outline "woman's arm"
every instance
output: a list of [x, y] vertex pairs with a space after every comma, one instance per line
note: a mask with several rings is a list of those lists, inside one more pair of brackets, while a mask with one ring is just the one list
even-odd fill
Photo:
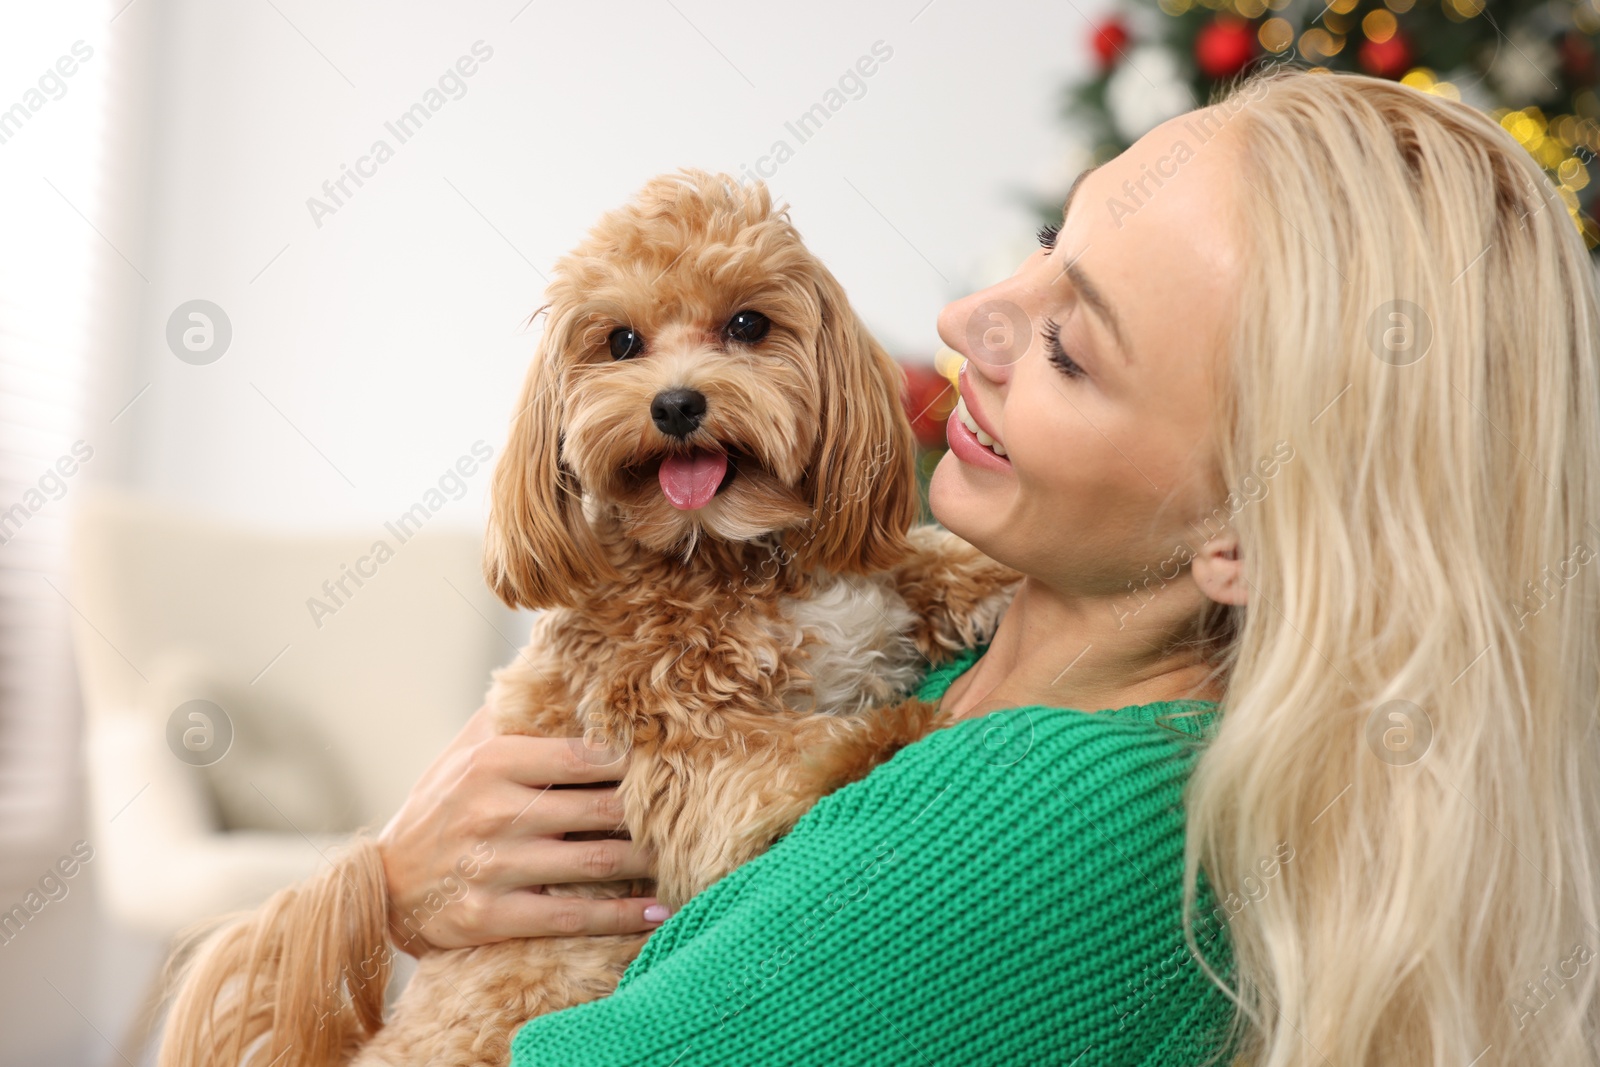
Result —
[[[656, 928], [669, 912], [653, 898], [591, 899], [549, 896], [541, 890], [549, 884], [652, 877], [653, 859], [625, 839], [565, 841], [568, 832], [617, 829], [622, 823], [621, 805], [612, 782], [621, 777], [627, 759], [602, 760], [586, 754], [573, 740], [496, 734], [485, 705], [422, 776], [378, 840], [388, 890], [391, 934], [397, 946], [414, 954], [423, 947], [456, 948], [515, 938], [547, 935], [632, 933]], [[460, 906], [433, 907], [442, 898]]]
[[[944, 729], [909, 747], [864, 779], [823, 799], [773, 848], [695, 898], [650, 939], [612, 997], [531, 1021], [515, 1038], [513, 1067], [619, 1067], [625, 1065], [969, 1063], [1200, 1064], [1215, 1045], [1230, 1008], [1188, 956], [1179, 923], [1184, 829], [1180, 793], [1188, 764], [1183, 748], [1149, 724], [1116, 723], [1079, 712], [1018, 709]], [[1028, 729], [1031, 746], [1021, 760], [996, 760], [991, 731], [1015, 738]], [[1214, 965], [1222, 953], [1213, 941], [1205, 953]]]

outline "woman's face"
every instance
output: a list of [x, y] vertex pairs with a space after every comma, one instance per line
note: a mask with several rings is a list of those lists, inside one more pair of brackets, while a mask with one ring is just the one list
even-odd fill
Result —
[[[943, 341], [968, 359], [961, 381], [962, 402], [949, 422], [950, 449], [937, 467], [931, 483], [931, 508], [941, 523], [994, 558], [1071, 596], [1121, 596], [1147, 565], [1154, 573], [1180, 543], [1198, 551], [1206, 537], [1189, 524], [1221, 500], [1210, 436], [1215, 394], [1213, 380], [1232, 321], [1241, 240], [1232, 228], [1232, 198], [1238, 194], [1237, 142], [1221, 113], [1207, 109], [1171, 120], [1077, 182], [1052, 245], [1033, 253], [1009, 279], [944, 307], [937, 324]], [[967, 426], [975, 423], [1005, 454], [985, 447]]]

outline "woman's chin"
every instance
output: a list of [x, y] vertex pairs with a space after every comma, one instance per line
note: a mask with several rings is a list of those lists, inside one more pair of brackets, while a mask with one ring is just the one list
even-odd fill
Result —
[[995, 528], [997, 517], [1009, 509], [1009, 502], [998, 498], [993, 487], [980, 485], [966, 476], [959, 458], [947, 451], [941, 458], [931, 476], [929, 486], [929, 508], [935, 520], [948, 530], [987, 554], [983, 543], [991, 539], [986, 535]]

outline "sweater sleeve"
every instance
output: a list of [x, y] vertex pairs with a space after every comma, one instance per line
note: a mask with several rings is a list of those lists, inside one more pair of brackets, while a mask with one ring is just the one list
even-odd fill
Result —
[[[1157, 725], [1056, 709], [1013, 709], [942, 730], [903, 750], [864, 779], [821, 800], [782, 841], [693, 899], [652, 935], [612, 996], [529, 1022], [513, 1044], [513, 1067], [922, 1064], [1198, 1065], [1221, 1046], [1231, 1005], [1208, 981], [1185, 946], [1180, 921], [1184, 824], [1180, 799], [1193, 748]], [[1226, 940], [1215, 926], [1198, 937], [1209, 963], [1227, 975]], [[1202, 882], [1201, 915], [1215, 907]]]

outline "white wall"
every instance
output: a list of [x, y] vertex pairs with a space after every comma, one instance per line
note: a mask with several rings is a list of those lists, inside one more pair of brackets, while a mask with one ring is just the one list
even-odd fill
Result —
[[[137, 0], [113, 30], [152, 33], [156, 45], [149, 212], [123, 250], [149, 282], [117, 260], [140, 305], [123, 393], [106, 399], [107, 417], [147, 382], [151, 386], [108, 431], [127, 482], [194, 506], [276, 524], [367, 525], [405, 509], [480, 437], [498, 450], [534, 336], [522, 331], [551, 265], [603, 211], [624, 201], [649, 175], [685, 164], [739, 172], [785, 139], [796, 152], [771, 181], [807, 239], [843, 281], [865, 318], [896, 355], [931, 357], [937, 309], [1026, 250], [1036, 221], [1014, 194], [1025, 186], [1063, 190], [1078, 161], [1056, 119], [1061, 86], [1086, 62], [1088, 23], [1072, 4], [949, 0], [761, 6], [714, 0], [588, 3], [316, 3], [300, 0]], [[232, 346], [215, 364], [191, 367], [169, 352], [163, 333], [171, 310], [194, 297], [217, 302], [232, 320]], [[418, 133], [403, 145], [384, 128], [480, 40], [494, 53]], [[805, 144], [785, 129], [878, 42], [893, 54]], [[306, 203], [382, 137], [396, 153], [318, 228]], [[486, 475], [440, 521], [478, 522]]]
[[[0, 277], [0, 324], [73, 353], [56, 368], [73, 387], [87, 379], [81, 435], [95, 451], [80, 478], [113, 481], [197, 510], [271, 526], [371, 530], [412, 505], [480, 438], [498, 450], [535, 335], [521, 331], [552, 263], [601, 212], [622, 202], [650, 175], [684, 165], [740, 172], [785, 139], [795, 151], [771, 181], [813, 247], [842, 279], [866, 320], [898, 356], [928, 358], [937, 344], [933, 321], [943, 302], [1009, 271], [1031, 243], [1036, 221], [1014, 194], [1027, 187], [1062, 192], [1080, 162], [1056, 120], [1062, 85], [1086, 64], [1089, 22], [1104, 4], [949, 0], [756, 6], [724, 0], [402, 2], [287, 0], [0, 0], [0, 109], [14, 103], [80, 38], [95, 50], [92, 62], [0, 150], [7, 241], [24, 272]], [[17, 992], [0, 1006], [0, 1064], [124, 1062], [124, 1026], [161, 950], [104, 924], [87, 883], [0, 959], [0, 979]], [[193, 298], [220, 304], [233, 326], [229, 350], [208, 366], [180, 362], [164, 338], [172, 310]], [[481, 39], [494, 54], [405, 145], [385, 128]], [[804, 145], [786, 129], [880, 41], [893, 54]], [[384, 137], [396, 155], [318, 228], [305, 203]], [[0, 484], [27, 483], [78, 434], [62, 430], [34, 455], [0, 457]], [[482, 522], [486, 474], [438, 515], [440, 526]], [[34, 521], [64, 527], [77, 482]], [[84, 154], [83, 129], [104, 128], [103, 152]], [[81, 293], [93, 293], [89, 316], [63, 316]], [[0, 419], [27, 424], [37, 413], [5, 409]]]

